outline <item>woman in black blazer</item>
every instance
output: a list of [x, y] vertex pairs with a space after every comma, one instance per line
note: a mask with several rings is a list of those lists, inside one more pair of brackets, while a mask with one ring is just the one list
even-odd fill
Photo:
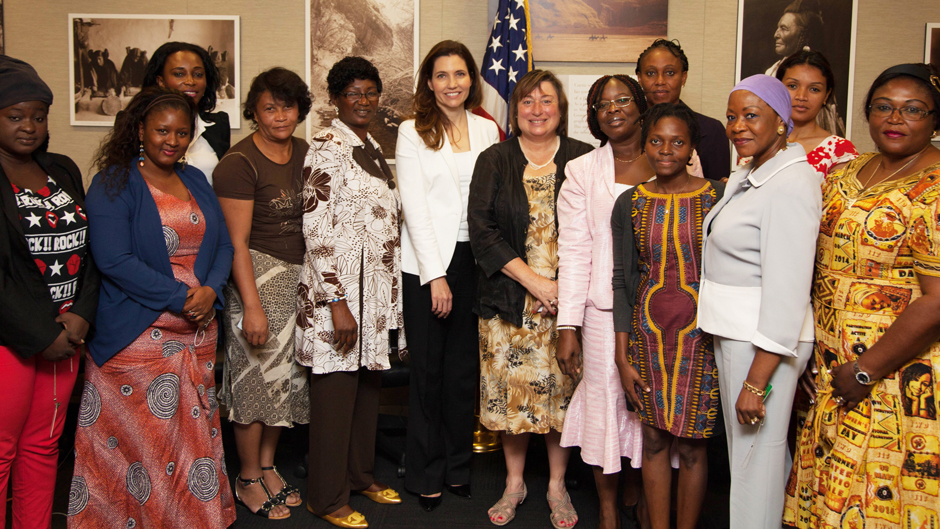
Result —
[[186, 163], [200, 169], [211, 184], [212, 173], [215, 167], [231, 146], [231, 133], [228, 113], [214, 111], [221, 80], [219, 71], [207, 50], [197, 45], [184, 42], [167, 42], [156, 50], [147, 66], [143, 81], [143, 87], [158, 86], [177, 89], [194, 98], [199, 111], [192, 140], [185, 156]]
[[7, 498], [8, 477], [13, 476], [13, 527], [50, 527], [59, 438], [64, 427], [65, 413], [57, 413], [61, 404], [68, 402], [78, 371], [78, 359], [73, 357], [94, 325], [100, 279], [87, 248], [87, 224], [81, 175], [76, 165], [67, 157], [46, 152], [48, 141], [47, 116], [53, 93], [29, 64], [0, 54], [0, 403], [0, 498]]

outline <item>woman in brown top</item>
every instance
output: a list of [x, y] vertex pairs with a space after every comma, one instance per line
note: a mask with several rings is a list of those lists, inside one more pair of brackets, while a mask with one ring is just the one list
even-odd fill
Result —
[[303, 162], [308, 143], [292, 136], [299, 122], [303, 121], [312, 106], [308, 88], [298, 75], [279, 66], [259, 74], [253, 81], [244, 106], [244, 117], [251, 121], [255, 132], [231, 148], [213, 171], [213, 181], [235, 249], [232, 275], [225, 292], [227, 302], [223, 315], [226, 350], [221, 400], [230, 410], [241, 467], [235, 490], [238, 501], [254, 514], [275, 519], [289, 518], [289, 507], [302, 505], [298, 489], [284, 481], [274, 466], [274, 456], [281, 428], [309, 421], [308, 380], [304, 369], [293, 361], [296, 305], [285, 301], [295, 297], [305, 248], [301, 228], [302, 206], [301, 195]]

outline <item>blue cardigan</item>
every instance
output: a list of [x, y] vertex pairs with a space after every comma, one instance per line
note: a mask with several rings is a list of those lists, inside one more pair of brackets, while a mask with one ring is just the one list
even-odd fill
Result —
[[[136, 164], [132, 164], [126, 187], [112, 198], [107, 192], [100, 172], [95, 175], [86, 197], [91, 253], [102, 275], [101, 287], [97, 313], [97, 332], [88, 345], [93, 359], [100, 366], [136, 339], [165, 311], [181, 313], [190, 287], [174, 278], [163, 233], [160, 215], [149, 189]], [[177, 173], [201, 209], [205, 218], [205, 232], [194, 266], [194, 272], [202, 286], [210, 286], [216, 293], [215, 309], [221, 309], [224, 303], [222, 287], [229, 278], [233, 256], [233, 248], [219, 203], [203, 173], [194, 167], [177, 165]]]

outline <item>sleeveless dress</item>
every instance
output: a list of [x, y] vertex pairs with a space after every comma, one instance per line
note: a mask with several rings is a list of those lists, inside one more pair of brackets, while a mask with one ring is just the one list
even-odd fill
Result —
[[711, 336], [698, 329], [696, 317], [701, 263], [704, 218], [718, 200], [717, 192], [710, 183], [700, 189], [689, 193], [669, 195], [655, 193], [639, 185], [634, 197], [633, 212], [634, 239], [639, 251], [639, 267], [641, 274], [634, 311], [629, 353], [631, 362], [652, 391], [639, 393], [643, 401], [643, 409], [638, 411], [642, 423], [684, 438], [708, 438], [713, 436], [719, 405], [718, 373]]
[[[574, 388], [574, 382], [561, 372], [555, 357], [557, 339], [556, 318], [549, 312], [533, 313], [536, 298], [526, 293], [522, 327], [518, 327], [497, 317], [479, 320], [481, 362], [481, 398], [480, 421], [487, 429], [515, 434], [528, 432], [544, 434], [552, 430], [561, 431]], [[524, 185], [528, 199], [530, 220], [526, 240], [527, 264], [536, 273], [547, 278], [555, 279], [558, 264], [554, 190], [555, 173], [539, 176], [524, 176]]]
[[[180, 314], [166, 311], [138, 338], [99, 368], [88, 356], [75, 445], [77, 456], [69, 495], [68, 524], [69, 528], [226, 528], [235, 521], [235, 508], [225, 465], [214, 378], [217, 326], [216, 320], [204, 331]], [[205, 219], [195, 199], [184, 201], [148, 185], [159, 211], [172, 270], [176, 279], [194, 288], [200, 285], [193, 268], [205, 230]]]

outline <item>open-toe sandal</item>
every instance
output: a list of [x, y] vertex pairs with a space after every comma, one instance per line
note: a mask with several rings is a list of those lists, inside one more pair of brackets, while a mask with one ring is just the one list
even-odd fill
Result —
[[[527, 495], [527, 489], [524, 483], [522, 491], [511, 493], [505, 493], [497, 503], [489, 509], [491, 523], [498, 526], [504, 526], [514, 519], [517, 507], [523, 503]], [[500, 516], [504, 517], [502, 521], [496, 520]], [[515, 502], [516, 498], [520, 501]]]
[[549, 493], [545, 495], [550, 505], [554, 503], [555, 507], [551, 509], [551, 520], [552, 524], [555, 529], [569, 529], [573, 527], [577, 524], [578, 518], [577, 513], [571, 503], [569, 494], [566, 492], [563, 498], [556, 498]]
[[[288, 507], [297, 507], [303, 505], [303, 500], [299, 498], [300, 490], [295, 486], [288, 483], [278, 471], [275, 466], [261, 467], [261, 471], [273, 471], [281, 481], [284, 487], [272, 498], [278, 503], [282, 503]], [[295, 502], [289, 502], [288, 499], [290, 495], [297, 493], [298, 497]]]
[[273, 520], [282, 520], [290, 517], [290, 511], [285, 515], [276, 517], [271, 515], [271, 510], [277, 505], [282, 504], [273, 498], [264, 482], [262, 477], [254, 479], [242, 479], [239, 474], [236, 479], [243, 487], [247, 487], [256, 483], [260, 484], [268, 499], [258, 509], [254, 511], [244, 502], [240, 499], [236, 486], [234, 492], [234, 498], [236, 503], [245, 507], [250, 513]]

